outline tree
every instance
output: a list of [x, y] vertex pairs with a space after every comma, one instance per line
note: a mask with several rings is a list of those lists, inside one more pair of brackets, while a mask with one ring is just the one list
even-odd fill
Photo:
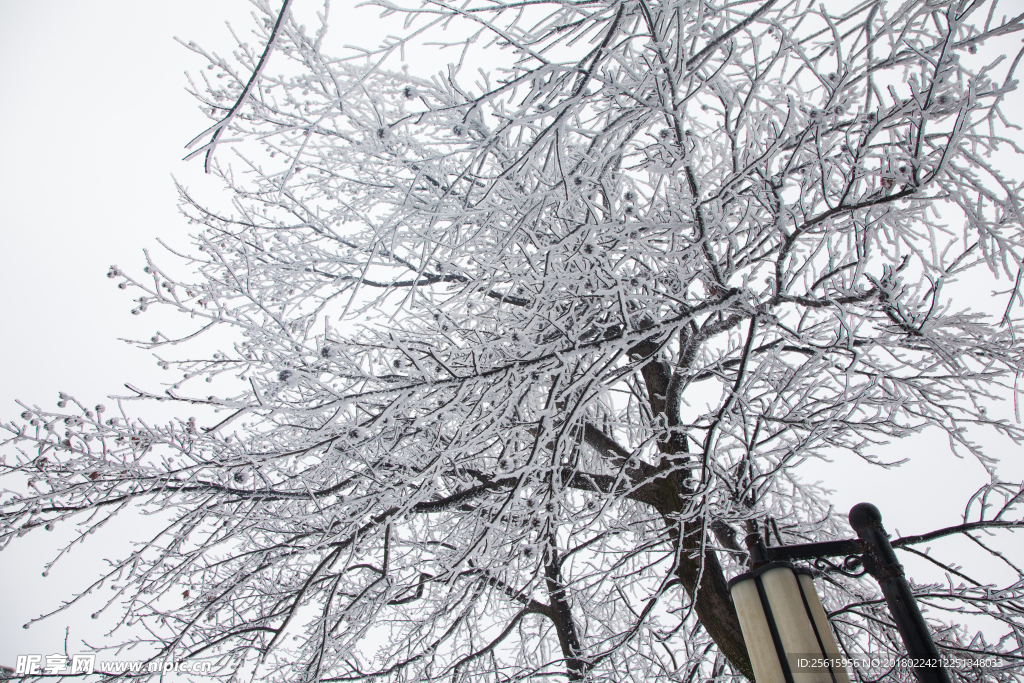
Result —
[[[201, 322], [193, 334], [146, 341], [181, 378], [163, 391], [130, 387], [115, 418], [63, 394], [58, 413], [32, 406], [6, 427], [19, 451], [3, 461], [3, 475], [24, 488], [2, 499], [2, 541], [66, 519], [83, 531], [126, 508], [162, 510], [172, 521], [92, 586], [118, 581], [126, 621], [146, 625], [156, 659], [215, 659], [224, 680], [255, 667], [272, 680], [732, 680], [753, 674], [725, 582], [748, 563], [741, 537], [752, 531], [788, 544], [850, 535], [823, 492], [797, 478], [801, 462], [844, 451], [874, 461], [873, 447], [884, 440], [937, 427], [993, 475], [964, 511], [964, 525], [895, 542], [949, 570], [949, 584], [916, 585], [945, 653], [1003, 655], [1000, 669], [953, 671], [962, 680], [1021, 681], [1024, 576], [983, 532], [1018, 527], [1023, 488], [1003, 481], [968, 429], [989, 428], [1019, 444], [1024, 434], [1016, 422], [987, 413], [1024, 369], [1021, 329], [1022, 190], [990, 156], [997, 149], [1019, 152], [1000, 107], [1020, 59], [977, 55], [983, 44], [1023, 29], [1024, 15], [1003, 19], [994, 2], [911, 0], [896, 7], [869, 0], [839, 13], [797, 0], [753, 2], [618, 0], [398, 4], [379, 1], [383, 14], [403, 19], [404, 35], [339, 60], [323, 52], [327, 20], [311, 35], [282, 9], [261, 4], [260, 49], [241, 43], [233, 62], [202, 51], [219, 77], [194, 89], [214, 122], [194, 151], [230, 190], [231, 206], [217, 210], [181, 191], [184, 212], [199, 229], [184, 277], [148, 258], [143, 278], [112, 267], [108, 275], [140, 293], [134, 314], [161, 304]], [[837, 634], [848, 652], [899, 652], [898, 641], [872, 584], [827, 570], [822, 582]], [[1018, 577], [998, 588], [914, 546], [951, 534], [967, 534]], [[432, 79], [388, 66], [419, 43], [451, 50], [456, 63]], [[964, 279], [1006, 277], [997, 312], [973, 312]], [[207, 330], [233, 335], [216, 354], [184, 359], [166, 356]], [[158, 427], [133, 416], [130, 400], [174, 402], [183, 417]], [[200, 378], [230, 387], [228, 398], [203, 397]], [[227, 412], [216, 419], [184, 417], [201, 407]], [[221, 164], [229, 138], [237, 155], [236, 168]], [[964, 614], [981, 615], [982, 631], [966, 628]]]

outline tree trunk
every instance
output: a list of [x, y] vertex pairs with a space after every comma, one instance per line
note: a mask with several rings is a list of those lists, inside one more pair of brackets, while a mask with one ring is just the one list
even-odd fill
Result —
[[[653, 414], [664, 414], [671, 431], [668, 438], [659, 442], [659, 450], [665, 456], [658, 468], [666, 472], [654, 483], [656, 506], [673, 535], [673, 544], [678, 558], [675, 573], [692, 601], [695, 612], [701, 624], [715, 642], [719, 650], [735, 669], [754, 682], [753, 670], [721, 564], [710, 544], [701, 519], [682, 526], [677, 518], [688, 492], [684, 485], [688, 470], [682, 465], [690, 459], [687, 442], [676, 411], [666, 409], [675, 402], [670, 400], [671, 368], [665, 363], [653, 357], [641, 370]], [[636, 355], [654, 356], [656, 349], [652, 343], [645, 342], [630, 350]]]

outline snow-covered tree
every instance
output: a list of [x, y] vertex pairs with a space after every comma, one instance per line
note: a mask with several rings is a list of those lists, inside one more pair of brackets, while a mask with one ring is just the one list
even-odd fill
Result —
[[[991, 471], [991, 481], [969, 503], [961, 526], [896, 543], [914, 553], [943, 535], [968, 534], [1018, 578], [1002, 587], [932, 556], [951, 576], [947, 584], [915, 585], [945, 653], [1002, 653], [1006, 668], [952, 671], [961, 680], [1020, 681], [1024, 639], [1024, 577], [987, 531], [1020, 525], [1022, 487], [1003, 482], [974, 435], [985, 427], [1021, 444], [1024, 429], [994, 408], [1024, 369], [1021, 322], [1022, 189], [993, 152], [1015, 155], [1017, 128], [999, 110], [1022, 54], [995, 54], [1024, 20], [984, 0], [870, 0], [838, 9], [803, 0], [446, 0], [374, 2], [404, 32], [366, 50], [327, 55], [330, 5], [312, 32], [261, 0], [257, 38], [226, 60], [190, 45], [210, 62], [194, 92], [215, 123], [192, 147], [231, 194], [224, 206], [197, 201], [182, 187], [183, 211], [198, 228], [191, 253], [146, 260], [145, 274], [108, 273], [138, 295], [136, 313], [156, 305], [185, 312], [197, 325], [187, 337], [155, 336], [145, 344], [178, 373], [172, 386], [135, 388], [108, 413], [64, 395], [56, 412], [30, 405], [8, 429], [0, 535], [4, 543], [37, 527], [74, 523], [82, 532], [125, 509], [160, 511], [171, 521], [92, 586], [118, 585], [110, 606], [149, 634], [154, 659], [213, 659], [223, 680], [255, 670], [260, 679], [290, 681], [733, 680], [753, 675], [725, 581], [748, 566], [743, 536], [762, 532], [776, 545], [851, 536], [825, 493], [796, 476], [808, 459], [852, 455], [875, 461], [877, 443], [933, 428]], [[873, 583], [827, 570], [819, 583], [847, 652], [898, 652], [901, 646]], [[159, 425], [141, 419], [133, 401], [178, 403], [182, 419]], [[399, 67], [400, 60], [430, 50], [452, 64], [437, 76]], [[222, 347], [208, 356], [187, 354], [207, 330]], [[205, 396], [202, 379], [226, 388], [227, 397]], [[979, 302], [968, 281], [998, 293]], [[872, 673], [903, 681], [908, 671]]]

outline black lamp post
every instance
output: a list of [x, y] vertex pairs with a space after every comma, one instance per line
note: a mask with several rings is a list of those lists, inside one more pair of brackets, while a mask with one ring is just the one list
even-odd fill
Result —
[[[773, 649], [778, 658], [778, 667], [771, 661], [770, 668], [776, 673], [766, 674], [768, 679], [780, 676], [787, 683], [793, 683], [793, 673], [785, 651], [786, 633], [812, 629], [824, 657], [832, 657], [831, 633], [820, 630], [820, 619], [813, 618], [812, 602], [818, 601], [816, 594], [809, 601], [806, 586], [813, 594], [813, 583], [806, 577], [798, 579], [809, 625], [778, 624], [774, 612], [787, 609], [780, 604], [786, 600], [784, 589], [776, 589], [776, 598], [768, 594], [765, 588], [765, 571], [772, 568], [787, 569], [796, 577], [800, 572], [787, 563], [794, 560], [821, 559], [828, 557], [845, 557], [844, 565], [848, 570], [859, 564], [878, 581], [892, 617], [906, 647], [914, 672], [920, 683], [952, 683], [948, 673], [942, 665], [940, 656], [915, 600], [883, 526], [880, 511], [873, 505], [861, 502], [850, 511], [849, 521], [859, 538], [853, 539], [767, 548], [758, 534], [747, 536], [753, 570], [730, 581], [737, 607], [745, 633], [763, 632], [771, 635], [770, 645], [748, 642], [748, 650]], [[754, 605], [742, 604], [744, 589], [739, 586], [745, 583], [756, 584], [757, 601], [745, 600]], [[845, 677], [845, 672], [832, 671], [829, 667], [826, 680], [836, 681]], [[752, 622], [751, 618], [766, 620], [764, 625]], [[753, 588], [746, 588], [746, 594], [755, 595]], [[782, 579], [776, 578], [775, 583], [780, 586]]]

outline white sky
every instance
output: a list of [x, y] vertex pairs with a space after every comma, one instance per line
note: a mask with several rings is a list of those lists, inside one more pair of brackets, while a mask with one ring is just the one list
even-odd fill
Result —
[[[92, 403], [120, 390], [125, 381], [150, 387], [165, 379], [146, 353], [117, 340], [121, 337], [148, 338], [158, 328], [155, 318], [130, 316], [131, 297], [104, 276], [110, 264], [140, 272], [144, 246], [156, 250], [157, 235], [180, 243], [190, 229], [178, 215], [171, 174], [188, 185], [203, 184], [200, 162], [182, 163], [183, 145], [209, 124], [185, 91], [184, 70], [203, 66], [194, 55], [171, 39], [175, 35], [227, 54], [234, 44], [223, 23], [230, 18], [238, 30], [248, 32], [250, 4], [244, 0], [176, 0], [169, 2], [130, 0], [0, 0], [0, 150], [0, 234], [3, 246], [0, 273], [0, 305], [5, 323], [0, 338], [3, 378], [0, 384], [0, 421], [19, 413], [15, 398], [52, 408], [61, 390]], [[17, 540], [0, 557], [0, 665], [14, 666], [17, 654], [48, 654], [64, 650], [65, 625], [72, 627], [67, 650], [82, 653], [81, 637], [98, 644], [103, 623], [87, 619], [96, 602], [23, 631], [21, 625], [83, 588], [98, 575], [104, 554], [123, 554], [133, 521], [127, 519], [75, 551], [45, 579], [39, 575], [61, 541], [72, 538], [65, 529]], [[894, 475], [881, 475], [851, 460], [812, 470], [837, 492], [833, 498], [841, 512], [863, 499], [879, 505], [889, 529], [914, 534], [957, 522], [967, 494], [985, 481], [984, 472], [974, 463], [955, 460], [941, 438], [927, 436], [905, 441], [885, 451], [891, 457], [914, 456], [914, 463]], [[356, 0], [336, 1], [332, 24], [351, 34], [364, 33], [350, 9]], [[1007, 476], [1024, 477], [1019, 450], [998, 446], [1009, 461]], [[921, 565], [904, 559], [912, 575], [933, 579]], [[298, 0], [318, 10], [320, 0]]]
[[[251, 5], [244, 0], [176, 0], [169, 2], [130, 0], [0, 0], [0, 144], [5, 162], [0, 165], [0, 231], [4, 266], [0, 270], [0, 304], [5, 322], [1, 339], [4, 378], [0, 385], [0, 420], [19, 413], [15, 398], [53, 408], [59, 390], [92, 402], [121, 391], [125, 381], [151, 386], [164, 379], [147, 354], [117, 339], [149, 337], [157, 327], [154, 317], [129, 315], [132, 297], [104, 275], [111, 263], [140, 273], [143, 247], [157, 249], [155, 238], [160, 235], [183, 240], [189, 229], [178, 215], [172, 175], [190, 185], [202, 183], [200, 162], [181, 162], [186, 142], [210, 124], [185, 92], [184, 69], [199, 70], [200, 59], [173, 40], [174, 35], [228, 54], [234, 43], [223, 22], [229, 18], [238, 30], [248, 29]], [[58, 528], [52, 535], [20, 539], [0, 554], [0, 664], [14, 666], [18, 654], [49, 654], [63, 650], [65, 625], [73, 625], [69, 651], [83, 653], [77, 638], [98, 641], [97, 622], [88, 620], [89, 609], [76, 610], [24, 631], [20, 626], [86, 586], [101, 570], [99, 559], [122, 541], [126, 525], [87, 547], [77, 549], [44, 580], [41, 565], [52, 556], [58, 538], [71, 539]]]

